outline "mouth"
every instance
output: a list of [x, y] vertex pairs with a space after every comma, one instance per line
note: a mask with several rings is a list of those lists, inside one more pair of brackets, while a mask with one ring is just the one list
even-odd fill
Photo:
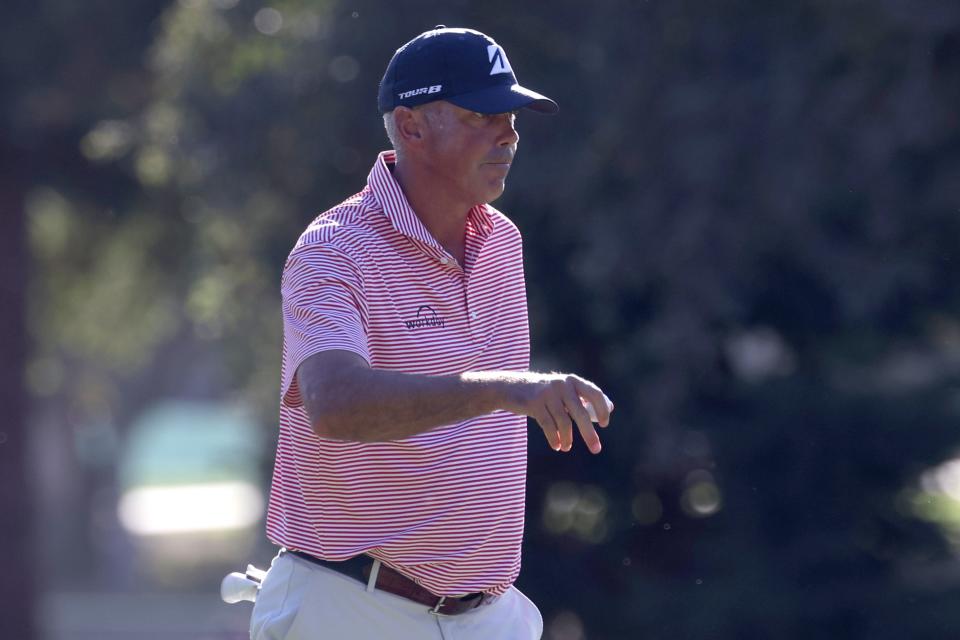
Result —
[[505, 166], [509, 167], [512, 163], [513, 159], [513, 155], [512, 153], [508, 155], [491, 156], [489, 160], [485, 161], [484, 164], [495, 166]]

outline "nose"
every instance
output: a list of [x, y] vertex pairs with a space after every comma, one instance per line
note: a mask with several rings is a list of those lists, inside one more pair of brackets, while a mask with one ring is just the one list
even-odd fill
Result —
[[512, 113], [507, 113], [502, 115], [502, 131], [498, 140], [499, 146], [503, 147], [508, 146], [515, 146], [520, 139], [515, 127], [515, 115]]

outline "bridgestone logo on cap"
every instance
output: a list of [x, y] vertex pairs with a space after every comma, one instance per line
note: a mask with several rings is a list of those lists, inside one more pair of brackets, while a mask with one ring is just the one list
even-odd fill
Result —
[[398, 96], [401, 100], [424, 94], [431, 94], [440, 92], [442, 88], [442, 85], [432, 85], [434, 86], [424, 87], [404, 92], [399, 93]]

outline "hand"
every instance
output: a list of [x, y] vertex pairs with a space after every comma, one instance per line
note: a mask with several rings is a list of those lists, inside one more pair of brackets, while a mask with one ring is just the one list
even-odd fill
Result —
[[538, 422], [550, 446], [556, 451], [570, 451], [573, 441], [573, 424], [575, 423], [583, 440], [593, 454], [599, 453], [602, 447], [586, 403], [594, 410], [596, 421], [603, 428], [609, 424], [610, 414], [614, 407], [602, 390], [593, 383], [573, 374], [531, 374], [523, 375], [509, 386], [510, 399], [506, 410], [532, 417]]

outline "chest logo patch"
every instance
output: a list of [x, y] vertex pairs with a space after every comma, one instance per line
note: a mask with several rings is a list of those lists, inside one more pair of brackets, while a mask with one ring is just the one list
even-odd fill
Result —
[[421, 305], [417, 311], [416, 318], [404, 321], [405, 326], [409, 329], [415, 329], [425, 327], [445, 327], [445, 319], [439, 316], [435, 310], [428, 305]]

